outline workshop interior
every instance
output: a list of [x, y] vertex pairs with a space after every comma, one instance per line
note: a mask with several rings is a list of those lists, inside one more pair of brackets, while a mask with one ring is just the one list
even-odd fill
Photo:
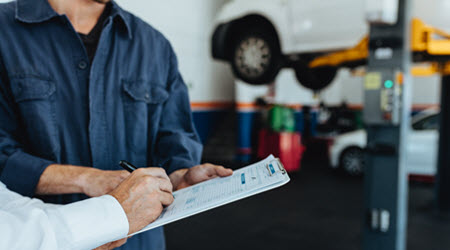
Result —
[[[178, 67], [187, 89], [194, 127], [203, 146], [201, 162], [208, 162], [236, 170], [262, 160], [271, 155], [278, 158], [290, 179], [289, 184], [164, 225], [166, 249], [218, 249], [399, 250], [445, 250], [450, 248], [450, 85], [450, 0], [338, 0], [318, 1], [296, 0], [115, 0], [118, 5], [152, 26], [169, 41], [177, 57]], [[152, 95], [165, 94], [153, 89]], [[122, 66], [132, 71], [128, 64]], [[151, 100], [146, 105], [154, 105]]]

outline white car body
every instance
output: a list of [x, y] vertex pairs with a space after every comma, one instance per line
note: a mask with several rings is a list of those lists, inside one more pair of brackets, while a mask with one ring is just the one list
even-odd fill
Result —
[[[409, 174], [418, 175], [434, 176], [436, 173], [438, 142], [439, 134], [437, 130], [417, 130], [411, 129], [410, 132], [407, 144], [407, 166]], [[354, 147], [365, 149], [367, 142], [367, 134], [365, 130], [359, 130], [347, 133], [346, 133], [336, 137], [329, 149], [329, 153], [330, 163], [332, 168], [338, 168], [340, 164], [341, 154], [347, 149]], [[437, 111], [433, 110], [427, 110], [413, 117], [413, 124], [423, 119], [431, 116], [437, 114]]]
[[[217, 20], [219, 24], [226, 23], [250, 15], [260, 15], [270, 21], [278, 34], [281, 50], [284, 55], [292, 55], [305, 53], [324, 52], [353, 47], [368, 33], [368, 25], [365, 19], [365, 9], [364, 0], [332, 0], [322, 1], [300, 0], [232, 0], [223, 7], [218, 15]], [[426, 23], [445, 30], [450, 30], [450, 15], [448, 15], [450, 8], [450, 1], [442, 0], [414, 0], [414, 7], [413, 16], [421, 19]]]

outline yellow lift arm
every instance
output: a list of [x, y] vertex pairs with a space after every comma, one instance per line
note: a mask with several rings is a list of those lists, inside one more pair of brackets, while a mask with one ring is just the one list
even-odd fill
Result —
[[[412, 20], [411, 41], [411, 48], [412, 52], [421, 53], [432, 56], [450, 56], [450, 34], [425, 24], [419, 19], [415, 18]], [[368, 55], [369, 38], [366, 36], [353, 48], [324, 55], [317, 57], [309, 63], [309, 68], [325, 67], [329, 66], [336, 67], [344, 67], [348, 65], [365, 65]], [[448, 62], [444, 64], [433, 62], [426, 66], [413, 67], [412, 74], [416, 76], [427, 76], [437, 73], [450, 74], [450, 63]]]

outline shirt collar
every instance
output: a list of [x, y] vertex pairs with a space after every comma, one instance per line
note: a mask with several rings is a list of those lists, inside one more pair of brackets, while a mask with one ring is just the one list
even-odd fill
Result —
[[113, 19], [117, 19], [116, 18], [121, 21], [122, 24], [125, 31], [126, 31], [129, 38], [132, 39], [132, 35], [130, 23], [131, 23], [130, 14], [123, 10], [115, 1], [111, 1], [112, 6], [111, 11], [111, 15]]
[[37, 23], [45, 21], [50, 19], [53, 17], [58, 15], [53, 9], [50, 5], [47, 0], [16, 0], [16, 19], [23, 22], [28, 23]]
[[[16, 0], [16, 14], [15, 16], [17, 20], [27, 23], [38, 23], [43, 22], [52, 18], [59, 15], [53, 9], [50, 5], [47, 0]], [[111, 17], [114, 19], [118, 19], [120, 20], [124, 30], [127, 34], [130, 39], [132, 38], [132, 34], [130, 28], [130, 14], [126, 12], [119, 6], [113, 1], [111, 1], [112, 6], [111, 11]]]

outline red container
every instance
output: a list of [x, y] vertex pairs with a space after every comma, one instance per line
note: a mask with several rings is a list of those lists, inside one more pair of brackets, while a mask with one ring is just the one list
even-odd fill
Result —
[[258, 158], [264, 158], [271, 154], [279, 158], [284, 166], [286, 171], [291, 173], [299, 171], [301, 167], [301, 161], [303, 153], [305, 149], [301, 142], [301, 134], [298, 132], [274, 132], [267, 129], [263, 129], [259, 131], [258, 150], [257, 154]]

